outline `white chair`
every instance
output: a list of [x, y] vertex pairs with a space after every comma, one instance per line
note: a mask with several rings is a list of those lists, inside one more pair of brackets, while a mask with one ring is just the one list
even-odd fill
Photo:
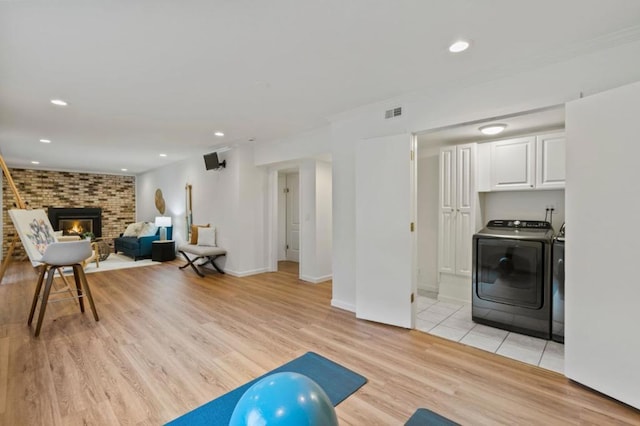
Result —
[[[83, 262], [88, 258], [92, 256], [92, 250], [90, 240], [80, 240], [78, 241], [60, 242], [52, 243], [48, 245], [40, 261], [42, 263], [35, 291], [28, 321], [29, 327], [32, 322], [38, 300], [41, 298], [40, 310], [35, 333], [36, 338], [39, 335], [50, 294], [54, 276], [57, 269], [65, 267], [72, 267], [76, 286], [76, 294], [72, 297], [51, 299], [51, 302], [78, 298], [81, 312], [84, 313], [84, 307], [83, 298], [87, 296], [95, 321], [99, 321], [98, 316], [87, 280], [83, 268]], [[48, 276], [43, 291], [42, 286], [44, 281], [45, 274]], [[67, 291], [67, 289], [58, 291], [52, 293], [55, 294]]]

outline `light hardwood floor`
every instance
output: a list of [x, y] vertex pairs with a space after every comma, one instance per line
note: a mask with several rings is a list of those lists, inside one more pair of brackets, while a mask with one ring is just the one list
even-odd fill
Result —
[[285, 271], [240, 278], [212, 273], [202, 279], [189, 270], [178, 270], [179, 260], [154, 266], [88, 274], [101, 321], [95, 323], [90, 313], [80, 314], [73, 300], [50, 305], [39, 339], [25, 323], [36, 277], [28, 263], [13, 263], [0, 288], [0, 425], [160, 425], [306, 352], [315, 351], [368, 377], [368, 383], [336, 408], [341, 425], [402, 425], [418, 407], [425, 407], [463, 424], [640, 424], [640, 412], [572, 382], [558, 374], [423, 333], [357, 320], [352, 313], [330, 307], [331, 283], [307, 284], [297, 280], [297, 274]]

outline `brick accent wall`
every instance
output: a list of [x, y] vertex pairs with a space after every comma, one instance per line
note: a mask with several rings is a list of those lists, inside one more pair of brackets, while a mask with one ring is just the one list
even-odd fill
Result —
[[[135, 221], [135, 177], [128, 176], [22, 169], [10, 169], [11, 175], [22, 199], [27, 202], [29, 208], [47, 210], [48, 207], [74, 208], [89, 207], [102, 207], [102, 236], [113, 247], [113, 238], [119, 236], [125, 229], [127, 225]], [[2, 214], [3, 226], [3, 259], [6, 254], [10, 244], [15, 234], [15, 229], [8, 214], [8, 210], [14, 208], [15, 198], [3, 173], [3, 210]], [[14, 252], [14, 257], [21, 257], [25, 254], [22, 244], [18, 243]]]

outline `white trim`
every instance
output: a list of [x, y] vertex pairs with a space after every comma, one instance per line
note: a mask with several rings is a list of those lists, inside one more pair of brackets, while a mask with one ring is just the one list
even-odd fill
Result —
[[301, 280], [315, 284], [318, 283], [324, 282], [332, 279], [332, 274], [318, 277], [313, 277], [302, 275], [298, 278]]
[[356, 309], [355, 305], [353, 304], [338, 300], [332, 298], [331, 302], [331, 306], [344, 310], [355, 313]]
[[244, 277], [263, 273], [268, 272], [270, 272], [269, 268], [265, 267], [264, 268], [254, 269], [255, 270], [241, 271], [241, 272], [229, 270], [224, 270], [225, 274], [231, 275], [235, 277]]
[[449, 303], [458, 304], [470, 305], [470, 302], [468, 300], [451, 297], [446, 296], [442, 296], [438, 294], [437, 300], [443, 302]]

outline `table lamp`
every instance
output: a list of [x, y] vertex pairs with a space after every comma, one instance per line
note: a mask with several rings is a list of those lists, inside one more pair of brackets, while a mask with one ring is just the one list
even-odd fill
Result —
[[166, 227], [171, 227], [172, 223], [171, 217], [163, 216], [157, 216], [155, 219], [155, 225], [160, 228], [160, 240], [166, 240]]

